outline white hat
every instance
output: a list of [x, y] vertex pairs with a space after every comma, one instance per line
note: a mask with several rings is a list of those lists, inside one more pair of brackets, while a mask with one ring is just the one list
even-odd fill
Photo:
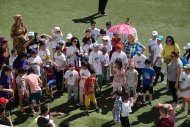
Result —
[[106, 36], [104, 36], [103, 35], [102, 40], [108, 40], [110, 39]]
[[66, 39], [70, 39], [69, 40], [73, 37], [71, 33], [67, 34], [67, 35]]
[[60, 27], [54, 27], [52, 31], [53, 32], [60, 31]]
[[157, 36], [158, 34], [158, 32], [156, 31], [152, 31], [152, 36]]
[[28, 34], [29, 37], [34, 37], [35, 36], [34, 32], [30, 31]]
[[186, 49], [190, 49], [190, 43], [186, 43], [188, 44], [184, 47], [182, 48]]

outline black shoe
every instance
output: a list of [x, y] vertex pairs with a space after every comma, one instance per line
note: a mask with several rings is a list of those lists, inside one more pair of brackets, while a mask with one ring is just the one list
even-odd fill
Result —
[[84, 111], [84, 115], [89, 116], [89, 112], [88, 111]]
[[141, 104], [145, 104], [145, 100], [144, 102], [143, 100]]
[[98, 108], [97, 108], [94, 110], [98, 113], [100, 113], [102, 111]]

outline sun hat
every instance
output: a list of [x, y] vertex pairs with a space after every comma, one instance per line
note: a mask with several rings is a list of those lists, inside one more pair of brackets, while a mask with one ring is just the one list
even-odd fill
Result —
[[187, 43], [185, 47], [182, 48], [186, 49], [190, 49], [190, 43]]
[[73, 36], [70, 32], [68, 35], [67, 33], [66, 39], [69, 39], [70, 40]]
[[163, 41], [164, 37], [162, 35], [158, 35], [157, 38], [158, 41]]
[[158, 34], [158, 32], [156, 31], [152, 31], [152, 36], [157, 36]]
[[34, 37], [35, 36], [34, 32], [30, 31], [28, 34], [29, 37]]

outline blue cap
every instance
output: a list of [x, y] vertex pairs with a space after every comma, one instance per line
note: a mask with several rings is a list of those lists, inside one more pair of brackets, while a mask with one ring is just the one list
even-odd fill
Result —
[[137, 48], [136, 54], [137, 53], [142, 53], [142, 48], [138, 47]]
[[158, 35], [157, 38], [158, 41], [163, 41], [164, 37], [162, 35]]

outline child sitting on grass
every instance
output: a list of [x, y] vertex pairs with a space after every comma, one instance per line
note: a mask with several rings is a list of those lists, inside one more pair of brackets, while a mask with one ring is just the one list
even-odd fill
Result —
[[28, 100], [28, 96], [29, 92], [25, 81], [26, 74], [26, 70], [22, 68], [18, 69], [18, 75], [16, 79], [17, 88], [19, 97], [19, 100], [20, 110], [23, 114], [25, 111], [25, 110], [23, 106], [23, 100], [25, 97], [27, 101]]
[[84, 114], [88, 116], [89, 116], [88, 108], [90, 104], [91, 100], [95, 106], [95, 110], [98, 114], [100, 111], [100, 109], [98, 108], [96, 99], [95, 94], [95, 88], [98, 88], [99, 92], [100, 90], [100, 89], [97, 82], [95, 70], [91, 69], [90, 72], [91, 76], [86, 79], [84, 86], [85, 90], [84, 88], [85, 92], [85, 109]]

